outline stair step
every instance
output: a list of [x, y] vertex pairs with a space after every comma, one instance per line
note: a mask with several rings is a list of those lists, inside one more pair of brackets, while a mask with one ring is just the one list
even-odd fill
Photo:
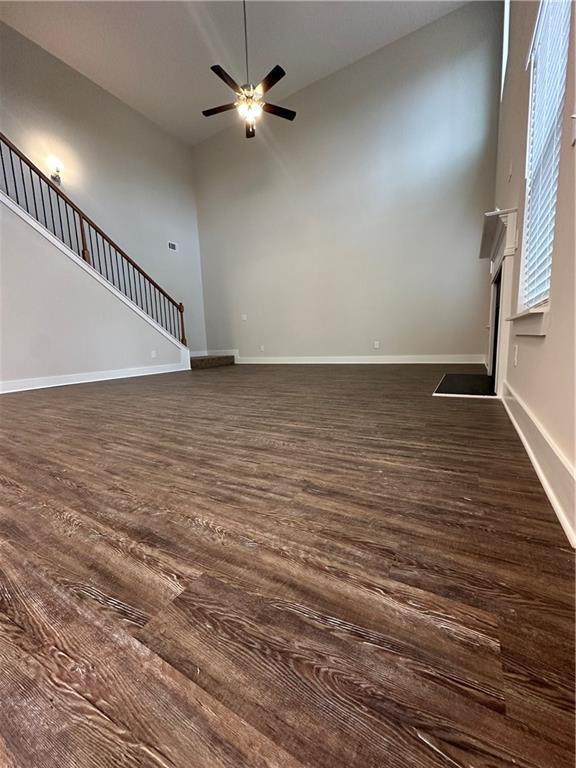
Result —
[[191, 357], [191, 369], [202, 369], [233, 365], [235, 364], [235, 359], [233, 355], [212, 355], [208, 356]]

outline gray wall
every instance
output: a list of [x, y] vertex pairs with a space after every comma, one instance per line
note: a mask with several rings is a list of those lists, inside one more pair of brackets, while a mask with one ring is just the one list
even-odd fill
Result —
[[[296, 94], [287, 105], [299, 111], [293, 125], [268, 115], [261, 123], [255, 140], [245, 141], [240, 124], [198, 145], [193, 152], [209, 349], [239, 348], [243, 357], [398, 355], [469, 355], [485, 353], [488, 304], [486, 267], [478, 259], [483, 213], [493, 201], [501, 39], [501, 5], [482, 3], [468, 5]], [[373, 351], [373, 341], [380, 340], [380, 351]]]
[[[48, 157], [53, 154], [63, 162], [63, 190], [75, 201], [169, 293], [185, 304], [188, 343], [193, 351], [206, 349], [201, 271], [190, 150], [93, 83], [5, 25], [0, 23], [0, 129], [44, 171], [48, 170]], [[179, 242], [178, 254], [167, 250], [168, 239]]]

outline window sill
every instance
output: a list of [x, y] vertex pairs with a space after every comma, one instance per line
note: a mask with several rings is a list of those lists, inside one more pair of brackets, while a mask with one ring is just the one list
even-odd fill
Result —
[[537, 306], [520, 312], [505, 319], [514, 324], [514, 334], [517, 336], [532, 336], [541, 337], [546, 336], [548, 326], [549, 312], [549, 302]]

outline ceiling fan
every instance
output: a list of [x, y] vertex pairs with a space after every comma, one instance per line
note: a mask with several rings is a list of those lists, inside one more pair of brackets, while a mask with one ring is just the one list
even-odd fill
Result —
[[207, 117], [234, 109], [245, 122], [245, 134], [247, 139], [255, 136], [255, 128], [257, 119], [261, 116], [263, 111], [291, 121], [295, 118], [296, 112], [286, 108], [265, 102], [262, 97], [287, 73], [277, 64], [256, 87], [250, 83], [248, 59], [248, 41], [246, 7], [246, 0], [243, 0], [246, 76], [247, 82], [241, 86], [219, 65], [212, 65], [211, 70], [235, 92], [237, 99], [233, 102], [209, 109], [203, 110], [202, 114]]

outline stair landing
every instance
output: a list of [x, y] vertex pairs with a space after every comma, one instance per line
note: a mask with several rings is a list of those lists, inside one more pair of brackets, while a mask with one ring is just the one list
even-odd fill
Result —
[[210, 356], [191, 357], [191, 369], [202, 369], [226, 366], [235, 364], [235, 359], [233, 355], [208, 355]]

